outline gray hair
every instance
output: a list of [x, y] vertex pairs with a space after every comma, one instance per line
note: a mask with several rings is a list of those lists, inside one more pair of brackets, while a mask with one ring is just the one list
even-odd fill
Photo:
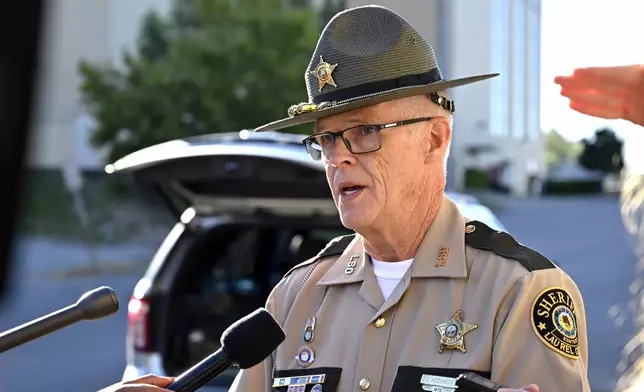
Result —
[[[431, 101], [429, 95], [426, 95], [430, 105], [421, 107], [409, 107], [408, 117], [437, 116], [442, 116], [447, 118], [449, 123], [450, 129], [453, 128], [453, 116], [451, 112], [437, 105]], [[444, 159], [444, 164], [445, 172], [447, 169], [447, 162], [450, 152], [452, 139], [450, 136]], [[422, 128], [415, 128], [412, 132], [413, 137], [417, 137], [421, 134]], [[450, 98], [447, 91], [437, 91], [439, 95], [448, 99]]]

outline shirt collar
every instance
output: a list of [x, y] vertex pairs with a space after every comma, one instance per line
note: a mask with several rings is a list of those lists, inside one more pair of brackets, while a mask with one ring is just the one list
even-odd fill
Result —
[[[465, 226], [466, 220], [461, 214], [457, 207], [447, 196], [443, 195], [439, 209], [432, 223], [426, 233], [415, 255], [411, 268], [411, 278], [467, 278], [467, 270], [465, 258]], [[321, 286], [330, 285], [346, 284], [364, 281], [367, 274], [373, 275], [371, 264], [363, 246], [361, 237], [357, 235], [317, 284]]]

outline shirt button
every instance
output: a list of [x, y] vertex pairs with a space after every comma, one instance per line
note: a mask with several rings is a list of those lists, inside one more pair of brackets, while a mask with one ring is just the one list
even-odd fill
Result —
[[364, 378], [359, 381], [359, 386], [362, 390], [366, 390], [369, 388], [371, 384], [369, 379], [365, 378]]
[[386, 323], [386, 319], [383, 317], [378, 317], [373, 323], [373, 325], [377, 328], [382, 328]]

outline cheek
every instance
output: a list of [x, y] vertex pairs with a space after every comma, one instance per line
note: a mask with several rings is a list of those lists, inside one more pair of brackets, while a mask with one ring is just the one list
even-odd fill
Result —
[[387, 185], [390, 175], [389, 162], [387, 158], [382, 155], [378, 155], [366, 165], [367, 169], [375, 184], [379, 186]]
[[394, 183], [396, 176], [392, 169], [388, 160], [384, 157], [375, 157], [366, 168], [374, 187], [374, 196], [381, 205], [387, 203], [395, 189], [396, 184]]
[[387, 159], [379, 159], [376, 166], [381, 189], [385, 198], [387, 204], [399, 204], [403, 200], [408, 200], [414, 195], [423, 192], [422, 187], [418, 185], [420, 173], [423, 169], [422, 155], [409, 151], [405, 154], [401, 153], [395, 157]]
[[329, 165], [325, 165], [325, 169], [327, 181], [330, 191], [331, 189], [332, 196], [335, 201], [337, 201], [337, 196], [334, 190], [333, 183], [334, 173], [334, 169], [333, 167]]

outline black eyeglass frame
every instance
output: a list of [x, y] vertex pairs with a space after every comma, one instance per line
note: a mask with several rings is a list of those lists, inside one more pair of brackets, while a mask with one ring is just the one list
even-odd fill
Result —
[[320, 159], [315, 159], [309, 150], [313, 141], [316, 141], [317, 137], [328, 135], [333, 136], [333, 146], [335, 144], [337, 137], [341, 137], [344, 144], [351, 153], [356, 155], [377, 152], [382, 148], [382, 140], [380, 135], [378, 148], [368, 151], [354, 152], [348, 140], [344, 136], [345, 133], [351, 130], [364, 127], [372, 127], [376, 128], [376, 131], [379, 135], [382, 130], [405, 126], [434, 119], [435, 117], [421, 117], [383, 124], [363, 124], [350, 127], [340, 131], [319, 133], [305, 138], [302, 142], [309, 156], [315, 161], [322, 160], [322, 151], [320, 151]]

